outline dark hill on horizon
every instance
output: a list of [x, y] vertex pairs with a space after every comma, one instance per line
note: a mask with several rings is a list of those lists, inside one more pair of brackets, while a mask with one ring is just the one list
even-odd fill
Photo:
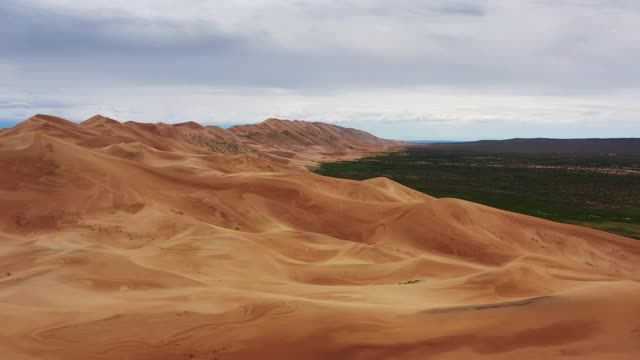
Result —
[[436, 143], [416, 144], [411, 147], [426, 147], [438, 150], [455, 150], [494, 153], [542, 154], [549, 154], [586, 155], [591, 156], [595, 155], [610, 156], [614, 154], [617, 156], [640, 156], [640, 138], [597, 138], [575, 139], [529, 138], [516, 138], [504, 140], [483, 140], [470, 142], [444, 143]]

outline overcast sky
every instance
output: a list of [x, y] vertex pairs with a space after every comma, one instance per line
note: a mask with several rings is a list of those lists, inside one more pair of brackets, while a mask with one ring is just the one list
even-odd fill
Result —
[[323, 121], [362, 128], [383, 137], [405, 139], [464, 139], [528, 137], [640, 137], [640, 0], [327, 0], [321, 1], [267, 0], [0, 0], [0, 123], [18, 122], [36, 113], [47, 113], [79, 121], [98, 113], [124, 121], [171, 122], [193, 121], [222, 125], [257, 122], [270, 117]]

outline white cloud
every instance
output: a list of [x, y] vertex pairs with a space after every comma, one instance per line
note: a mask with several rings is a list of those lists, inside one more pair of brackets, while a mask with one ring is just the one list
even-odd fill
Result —
[[82, 89], [62, 95], [42, 94], [23, 94], [0, 106], [0, 113], [10, 114], [11, 118], [25, 118], [35, 113], [52, 113], [80, 121], [98, 113], [124, 121], [129, 120], [172, 123], [187, 121], [223, 125], [258, 122], [269, 117], [322, 121], [363, 128], [382, 136], [406, 139], [442, 138], [451, 139], [474, 139], [480, 137], [531, 137], [544, 136], [567, 137], [589, 137], [598, 136], [619, 137], [640, 136], [636, 121], [640, 108], [634, 93], [620, 93], [609, 96], [531, 96], [496, 93], [479, 94], [474, 92], [463, 92], [454, 89], [420, 88], [409, 90], [400, 88], [364, 89], [324, 94], [308, 94], [282, 89], [228, 89], [199, 86], [165, 87], [128, 86], [123, 88], [115, 87], [102, 87], [99, 91]]

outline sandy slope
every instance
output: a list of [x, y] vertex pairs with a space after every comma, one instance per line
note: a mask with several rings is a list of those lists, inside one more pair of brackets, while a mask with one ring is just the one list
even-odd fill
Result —
[[317, 162], [326, 162], [340, 160], [350, 160], [377, 153], [404, 145], [402, 142], [381, 139], [361, 130], [317, 122], [308, 122], [296, 120], [267, 119], [261, 123], [253, 125], [242, 125], [229, 128], [229, 132], [237, 136], [249, 146], [259, 151], [273, 161], [287, 163], [291, 166], [306, 167], [314, 166]]
[[[634, 359], [640, 357], [640, 242], [581, 227], [559, 224], [454, 199], [435, 199], [382, 178], [359, 182], [322, 177], [261, 155], [260, 146], [295, 152], [299, 143], [279, 143], [264, 134], [265, 144], [252, 144], [243, 134], [186, 123], [181, 125], [121, 123], [97, 116], [80, 125], [41, 115], [0, 134], [0, 319], [0, 359], [553, 359], [557, 358]], [[342, 134], [339, 143], [357, 147], [359, 142]]]

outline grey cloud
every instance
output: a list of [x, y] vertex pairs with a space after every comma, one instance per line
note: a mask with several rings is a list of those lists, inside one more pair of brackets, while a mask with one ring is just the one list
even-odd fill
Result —
[[[115, 79], [152, 84], [198, 84], [214, 86], [273, 87], [304, 89], [335, 89], [354, 87], [435, 85], [519, 89], [553, 91], [575, 91], [640, 86], [639, 66], [632, 56], [640, 51], [633, 41], [620, 40], [635, 34], [603, 33], [599, 27], [583, 28], [579, 21], [573, 28], [571, 17], [556, 19], [560, 29], [571, 29], [544, 41], [525, 21], [521, 27], [507, 28], [498, 23], [513, 21], [509, 14], [496, 12], [500, 5], [487, 6], [485, 1], [429, 1], [405, 0], [396, 2], [376, 1], [306, 2], [293, 6], [282, 3], [264, 7], [245, 18], [248, 26], [222, 30], [215, 15], [207, 20], [164, 17], [143, 17], [116, 10], [72, 13], [67, 10], [14, 3], [0, 8], [0, 57], [18, 62], [43, 81], [57, 82], [71, 77]], [[506, 9], [520, 15], [539, 10], [540, 20], [553, 13], [552, 6], [530, 5], [524, 1]], [[290, 38], [302, 44], [283, 44], [280, 38]], [[527, 37], [542, 44], [529, 44], [526, 39], [518, 42], [518, 36]], [[342, 37], [356, 36], [353, 41], [344, 43]], [[303, 43], [306, 37], [319, 43]], [[482, 17], [481, 22], [466, 19]]]
[[21, 109], [28, 108], [32, 107], [27, 103], [23, 102], [16, 102], [4, 100], [0, 100], [0, 109]]
[[146, 19], [112, 11], [104, 13], [87, 15], [69, 14], [51, 9], [22, 5], [16, 4], [0, 8], [0, 50], [3, 57], [33, 57], [37, 56], [52, 57], [86, 56], [112, 54], [130, 56], [152, 56], [181, 53], [196, 55], [203, 52], [212, 53], [219, 52], [229, 48], [241, 45], [241, 39], [221, 34], [213, 24], [202, 21], [183, 23], [162, 19]]
[[42, 108], [59, 109], [63, 109], [79, 105], [79, 102], [73, 102], [52, 98], [31, 97], [27, 100], [15, 99], [0, 99], [0, 109], [25, 109]]
[[[471, 119], [470, 122], [477, 124], [506, 124], [510, 122], [514, 122], [514, 119], [494, 118], [482, 118], [480, 119]], [[517, 120], [517, 118], [515, 122], [519, 122]]]
[[482, 3], [478, 1], [472, 2], [466, 2], [452, 1], [450, 2], [446, 2], [439, 4], [433, 8], [435, 12], [436, 11], [445, 14], [457, 15], [474, 16], [485, 16], [487, 11], [485, 7]]
[[375, 122], [386, 124], [400, 124], [421, 123], [425, 124], [434, 123], [447, 123], [456, 122], [458, 119], [450, 118], [446, 118], [428, 117], [412, 115], [404, 115], [406, 116], [398, 115], [395, 116], [391, 119], [389, 119], [387, 114], [383, 114], [382, 116], [387, 117], [379, 120], [375, 120]]
[[[435, 0], [420, 1], [408, 0], [396, 0], [391, 7], [389, 1], [378, 1], [374, 0], [365, 2], [358, 6], [348, 2], [344, 2], [343, 9], [347, 8], [346, 15], [357, 13], [360, 10], [366, 13], [381, 17], [396, 17], [400, 16], [411, 17], [423, 17], [431, 15], [468, 16], [483, 16], [487, 14], [486, 1], [482, 0], [449, 0], [445, 1]], [[307, 5], [306, 9], [314, 9]], [[335, 16], [335, 11], [330, 15]]]
[[592, 116], [599, 115], [602, 113], [598, 111], [585, 111], [580, 114], [586, 116]]

